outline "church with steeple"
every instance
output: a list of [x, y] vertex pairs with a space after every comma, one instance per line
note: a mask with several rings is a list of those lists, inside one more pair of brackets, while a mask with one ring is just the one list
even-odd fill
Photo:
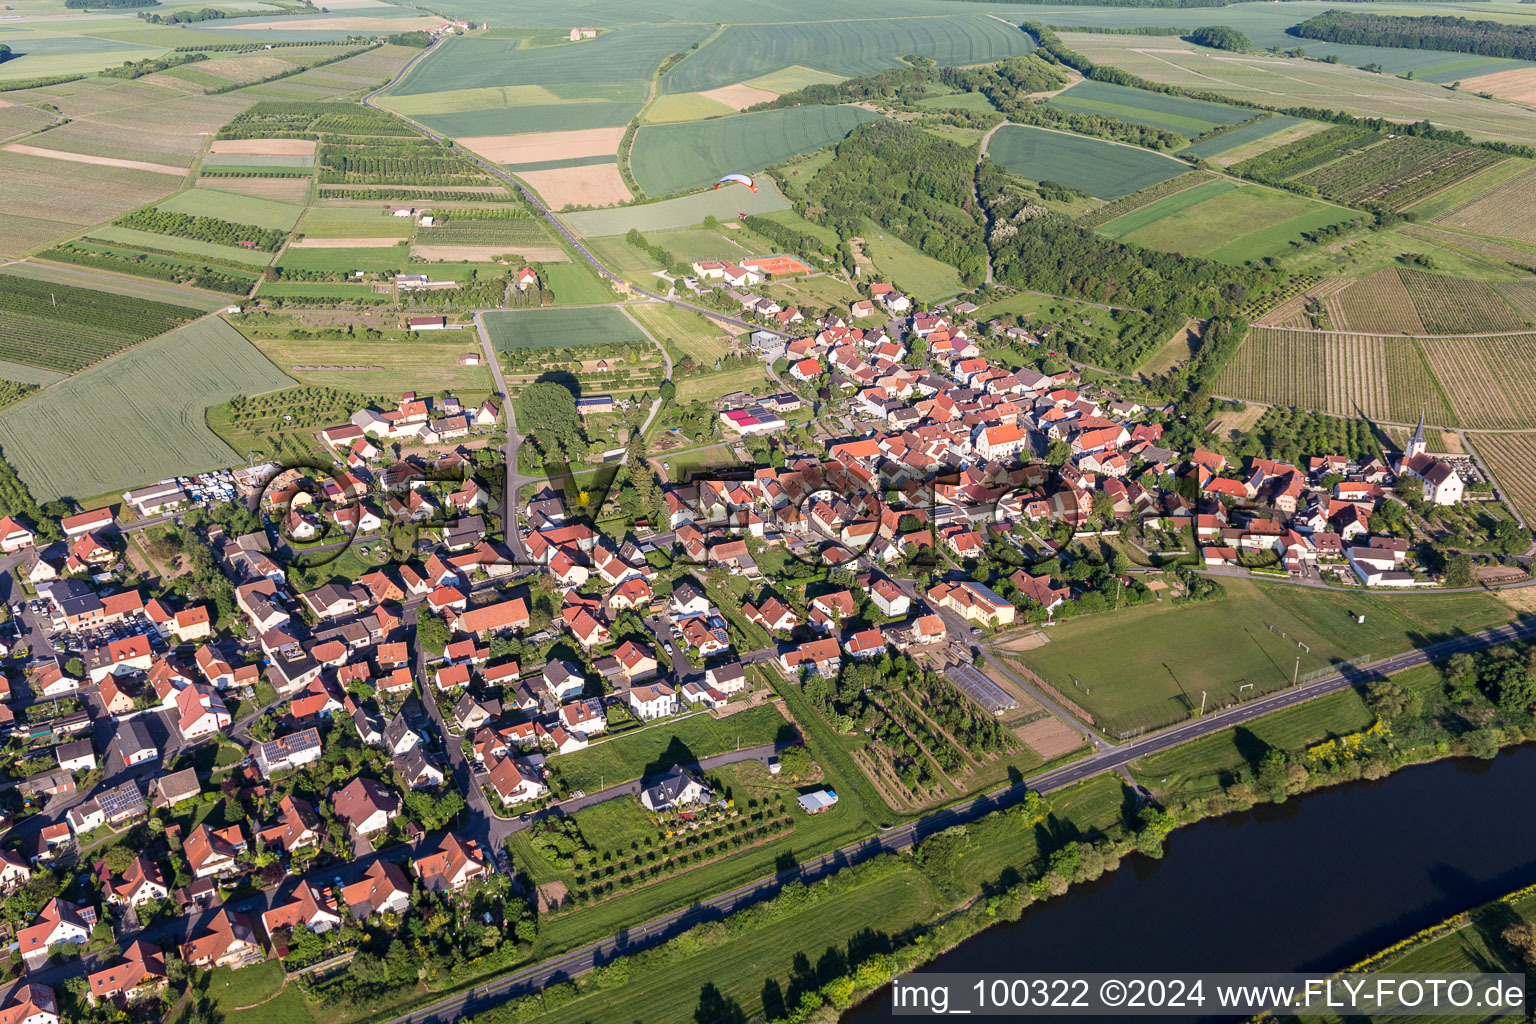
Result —
[[1408, 441], [1403, 454], [1394, 470], [1399, 477], [1408, 476], [1416, 477], [1422, 482], [1425, 501], [1437, 505], [1454, 505], [1461, 502], [1464, 484], [1456, 471], [1446, 462], [1428, 454], [1423, 410], [1414, 433]]

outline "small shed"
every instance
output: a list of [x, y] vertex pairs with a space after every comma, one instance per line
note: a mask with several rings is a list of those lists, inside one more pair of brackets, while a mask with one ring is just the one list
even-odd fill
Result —
[[837, 803], [838, 797], [834, 790], [824, 789], [803, 795], [798, 798], [799, 805], [809, 814], [820, 814]]

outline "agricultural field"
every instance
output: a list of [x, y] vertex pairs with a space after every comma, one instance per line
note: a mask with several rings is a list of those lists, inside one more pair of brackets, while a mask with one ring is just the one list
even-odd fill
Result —
[[1227, 179], [1218, 179], [1172, 195], [1099, 227], [1099, 232], [1141, 246], [1239, 264], [1277, 254], [1300, 240], [1303, 234], [1328, 225], [1355, 219], [1359, 215], [1298, 196], [1260, 186], [1239, 186]]
[[369, 205], [342, 205], [328, 203], [322, 206], [312, 206], [304, 210], [297, 228], [297, 237], [301, 239], [324, 239], [367, 238], [401, 240], [410, 237], [415, 227], [414, 219], [389, 216], [389, 204], [376, 203]]
[[402, 273], [406, 259], [406, 248], [402, 245], [389, 245], [382, 247], [334, 248], [328, 247], [304, 248], [288, 248], [278, 258], [278, 266], [283, 270], [318, 271], [348, 274], [359, 270], [371, 273]]
[[283, 372], [299, 383], [366, 393], [392, 393], [413, 390], [432, 393], [451, 388], [462, 398], [467, 394], [494, 390], [488, 366], [459, 366], [457, 360], [465, 351], [479, 351], [478, 340], [473, 332], [437, 332], [447, 337], [429, 339], [419, 335], [407, 340], [318, 340], [265, 337], [253, 331], [245, 332], [250, 341]]
[[631, 156], [633, 172], [641, 188], [651, 195], [665, 195], [712, 184], [727, 170], [751, 173], [838, 141], [861, 122], [878, 119], [879, 115], [859, 107], [823, 105], [781, 109], [703, 121], [642, 127], [636, 136]]
[[735, 220], [739, 213], [756, 214], [787, 210], [791, 205], [772, 180], [764, 176], [757, 176], [757, 193], [741, 189], [708, 190], [690, 195], [623, 209], [581, 211], [561, 214], [561, 218], [577, 234], [582, 236], [623, 235], [632, 227], [644, 232], [694, 227], [712, 215], [722, 222]]
[[618, 300], [618, 296], [605, 279], [600, 279], [584, 260], [579, 262], [571, 262], [543, 265], [542, 270], [546, 285], [553, 293], [557, 305], [581, 305], [611, 303]]
[[681, 309], [669, 303], [647, 302], [628, 305], [624, 309], [659, 341], [692, 358], [703, 368], [710, 369], [727, 351], [728, 333], [702, 315]]
[[[235, 464], [240, 458], [205, 426], [204, 411], [236, 395], [256, 395], [292, 383], [226, 321], [210, 319], [182, 328], [51, 387], [47, 393], [0, 412], [0, 449], [37, 499], [96, 495], [173, 476], [200, 472]], [[91, 438], [91, 444], [74, 443], [80, 437]]]
[[287, 231], [293, 228], [303, 211], [301, 206], [204, 188], [195, 188], [170, 197], [157, 205], [157, 209], [193, 216], [208, 216], [243, 224]]
[[110, 219], [130, 209], [153, 201], [175, 190], [182, 179], [171, 174], [40, 157], [0, 149], [0, 205], [9, 211], [27, 211], [9, 215], [0, 222], [0, 255], [18, 255]]
[[65, 372], [76, 372], [122, 349], [181, 326], [201, 315], [199, 310], [170, 303], [15, 276], [5, 276], [5, 287], [0, 289], [0, 358]]
[[1436, 217], [1432, 223], [1449, 228], [1536, 244], [1536, 205], [1528, 201], [1536, 188], [1536, 169], [1532, 169]]
[[490, 312], [483, 315], [484, 325], [494, 347], [500, 352], [521, 349], [542, 350], [557, 350], [583, 345], [640, 343], [649, 345], [650, 341], [638, 326], [613, 305], [573, 309], [545, 309], [510, 312]]
[[[1299, 588], [1241, 580], [1222, 580], [1226, 596], [1184, 609], [1164, 602], [1105, 615], [1082, 616], [1058, 624], [1052, 631], [1052, 642], [1014, 656], [1093, 714], [1110, 733], [1182, 721], [1200, 707], [1201, 691], [1207, 691], [1209, 705], [1218, 707], [1289, 685], [1299, 654], [1301, 674], [1327, 668], [1336, 660], [1367, 656], [1378, 658], [1436, 639], [1508, 621], [1511, 611], [1489, 595], [1380, 595]], [[1229, 643], [1211, 644], [1211, 637], [1228, 637]], [[1365, 614], [1365, 624], [1356, 623], [1355, 614]]]
[[1480, 433], [1470, 438], [1472, 446], [1487, 464], [1504, 495], [1528, 522], [1536, 522], [1536, 434], [1525, 432], [1512, 433]]
[[1256, 155], [1259, 146], [1267, 142], [1273, 145], [1293, 131], [1303, 127], [1318, 124], [1285, 115], [1272, 115], [1256, 119], [1208, 140], [1195, 143], [1180, 151], [1181, 154], [1189, 154], [1209, 160], [1225, 157], [1253, 146]]
[[1503, 157], [1490, 151], [1433, 140], [1398, 136], [1370, 146], [1359, 153], [1289, 180], [1296, 184], [1312, 188], [1325, 197], [1356, 205], [1377, 206], [1390, 211], [1400, 211], [1499, 162]]
[[1497, 291], [1483, 282], [1436, 274], [1429, 274], [1403, 269], [1400, 273], [1428, 334], [1450, 334], [1516, 331], [1527, 326], [1528, 320], [1502, 299]]
[[[1280, 109], [1305, 106], [1342, 110], [1356, 116], [1415, 122], [1432, 109], [1437, 126], [1466, 132], [1474, 141], [1500, 139], [1527, 145], [1536, 144], [1536, 110], [1484, 99], [1465, 90], [1453, 91], [1426, 80], [1412, 80], [1368, 72], [1352, 66], [1264, 54], [1235, 54], [1198, 47], [1175, 37], [1061, 33], [1064, 44], [1095, 62], [1122, 69], [1154, 82], [1204, 91]], [[1462, 55], [1368, 47], [1344, 48], [1368, 52], [1374, 55], [1361, 63], [1397, 57], [1411, 62], [1469, 59]], [[1158, 9], [1134, 15], [1180, 17], [1180, 12]], [[1293, 23], [1298, 15], [1289, 10], [1277, 14]], [[1198, 18], [1208, 16], [1195, 9], [1185, 14]], [[1322, 52], [1308, 40], [1307, 53]], [[1121, 20], [1127, 13], [1117, 10], [1111, 16]], [[1485, 63], [1490, 58], [1469, 58], [1473, 63]], [[1451, 80], [1462, 77], [1453, 69]]]
[[1389, 267], [1342, 290], [1323, 301], [1331, 323], [1336, 329], [1369, 333], [1393, 334], [1398, 333], [1418, 335], [1427, 331], [1397, 267]]
[[[168, 303], [189, 308], [198, 312], [213, 312], [227, 305], [229, 300], [163, 284], [137, 281], [89, 273], [68, 267], [60, 267], [34, 262], [0, 265], [0, 275], [56, 284], [83, 287], [96, 291]], [[21, 380], [8, 371], [0, 375]]]
[[645, 124], [662, 124], [697, 120], [730, 115], [736, 112], [736, 108], [718, 100], [700, 93], [661, 94], [644, 109], [642, 117]]
[[1332, 334], [1267, 327], [1253, 327], [1212, 388], [1220, 396], [1353, 418], [1358, 416], [1397, 422], [1414, 422], [1422, 409], [1430, 423], [1449, 426], [1460, 424], [1423, 355], [1417, 339], [1366, 335]]
[[1077, 216], [1075, 222], [1084, 227], [1098, 227], [1174, 194], [1215, 179], [1215, 175], [1207, 171], [1190, 171], [1109, 203], [1105, 203]]
[[1511, 334], [1475, 337], [1440, 337], [1419, 339], [1419, 344], [1463, 426], [1486, 429], [1507, 429], [1533, 426], [1531, 409], [1536, 408], [1536, 333]]
[[[899, 63], [900, 56], [911, 54], [928, 57], [943, 65], [965, 65], [989, 62], [1029, 52], [1034, 47], [1029, 36], [1003, 21], [980, 13], [959, 13], [933, 17], [867, 18], [856, 20], [809, 20], [797, 23], [730, 25], [674, 67], [662, 79], [663, 93], [699, 92], [747, 81], [755, 87], [768, 89], [760, 77], [795, 66], [851, 77], [870, 75]], [[681, 43], [672, 50], [687, 49]]]
[[731, 365], [719, 372], [688, 376], [677, 382], [676, 402], [683, 404], [697, 400], [709, 401], [737, 391], [759, 392], [767, 380], [767, 366], [760, 361], [752, 360], [745, 363]]
[[1218, 127], [1242, 123], [1257, 116], [1256, 112], [1241, 108], [1194, 100], [1086, 79], [1047, 100], [1047, 105], [1070, 112], [1100, 115], [1171, 131], [1193, 138]]
[[1114, 200], [1187, 172], [1190, 167], [1181, 161], [1144, 149], [1031, 126], [1007, 125], [996, 131], [989, 144], [987, 155], [1010, 172], [1035, 181], [1053, 181], [1103, 199]]

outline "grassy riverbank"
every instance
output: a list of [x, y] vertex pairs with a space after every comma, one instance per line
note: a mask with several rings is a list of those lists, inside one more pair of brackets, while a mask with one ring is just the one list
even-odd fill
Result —
[[[845, 1008], [884, 985], [893, 973], [915, 969], [992, 924], [1015, 920], [1032, 904], [1113, 870], [1131, 853], [1161, 856], [1164, 838], [1178, 826], [1344, 781], [1383, 777], [1400, 767], [1450, 756], [1491, 756], [1502, 746], [1536, 738], [1536, 723], [1516, 695], [1529, 663], [1528, 645], [1510, 645], [1472, 657], [1460, 656], [1449, 665], [1414, 669], [1372, 687], [1336, 694], [1142, 760], [1131, 767], [1134, 775], [1153, 790], [1158, 802], [1142, 808], [1116, 775], [1103, 776], [929, 837], [908, 853], [882, 855], [809, 886], [794, 885], [767, 902], [475, 1017], [475, 1023], [609, 1021], [644, 1019], [758, 1020], [831, 1024]], [[1463, 946], [1423, 951], [1424, 969], [1476, 955], [1491, 940], [1475, 928], [1463, 935]], [[1533, 908], [1520, 903], [1511, 912], [1525, 916]], [[1396, 960], [1393, 969], [1422, 969]]]

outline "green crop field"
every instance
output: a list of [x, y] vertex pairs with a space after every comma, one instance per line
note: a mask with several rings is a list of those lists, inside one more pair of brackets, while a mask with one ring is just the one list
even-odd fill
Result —
[[751, 173], [838, 141], [861, 122], [878, 119], [879, 115], [861, 108], [823, 105], [788, 108], [696, 122], [642, 127], [636, 136], [631, 158], [635, 178], [645, 191], [656, 196], [713, 184], [723, 173], [738, 172]]
[[1224, 578], [1225, 596], [1186, 608], [1165, 602], [1117, 612], [1066, 620], [1052, 629], [1052, 643], [1018, 654], [1017, 659], [1070, 696], [1111, 731], [1180, 721], [1200, 706], [1201, 691], [1207, 691], [1209, 706], [1218, 706], [1290, 685], [1299, 654], [1301, 674], [1326, 668], [1335, 660], [1367, 656], [1379, 658], [1439, 639], [1509, 621], [1513, 614], [1509, 607], [1490, 595], [1380, 595], [1298, 588]]
[[983, 14], [964, 13], [929, 17], [875, 18], [838, 21], [811, 20], [786, 24], [728, 25], [723, 32], [674, 67], [662, 80], [663, 91], [677, 93], [696, 92], [733, 84], [799, 65], [851, 77], [869, 75], [897, 64], [903, 55], [913, 54], [932, 58], [942, 65], [963, 65], [993, 61], [1029, 52], [1033, 47], [1030, 37], [1011, 25]]
[[1261, 186], [1236, 186], [1224, 178], [1173, 195], [1102, 226], [1101, 233], [1146, 247], [1189, 255], [1207, 256], [1224, 262], [1241, 263], [1282, 252], [1303, 233], [1331, 224], [1359, 218], [1360, 214]]
[[1179, 152], [1207, 158], [1224, 154], [1239, 148], [1280, 133], [1296, 125], [1307, 123], [1298, 118], [1282, 115], [1274, 115], [1248, 123], [1207, 141], [1196, 143]]
[[597, 39], [521, 49], [522, 40], [490, 37], [453, 37], [446, 40], [389, 92], [391, 96], [407, 96], [445, 91], [516, 85], [547, 85], [551, 83], [609, 83], [646, 81], [666, 55], [683, 50], [706, 37], [711, 29], [701, 24], [671, 24], [667, 25], [633, 25], [603, 33]]
[[962, 285], [956, 268], [928, 256], [871, 222], [866, 221], [863, 235], [865, 252], [873, 262], [876, 270], [881, 277], [895, 283], [921, 301], [934, 301], [958, 294]]
[[204, 411], [237, 395], [254, 395], [288, 386], [292, 382], [224, 320], [210, 319], [182, 328], [53, 386], [46, 393], [0, 412], [0, 449], [39, 501], [66, 495], [89, 496], [234, 464], [241, 458], [206, 427]]
[[542, 271], [547, 286], [554, 294], [556, 303], [560, 305], [584, 305], [616, 302], [619, 297], [606, 281], [599, 278], [584, 260], [579, 262], [555, 263], [544, 265]]
[[[1065, 33], [1062, 37], [1067, 46], [1097, 63], [1125, 70], [1156, 83], [1174, 85], [1263, 104], [1275, 108], [1310, 107], [1341, 110], [1352, 115], [1410, 122], [1422, 119], [1426, 110], [1433, 110], [1437, 127], [1465, 131], [1473, 140], [1499, 139], [1527, 145], [1536, 144], [1536, 110], [1521, 105], [1486, 100], [1467, 90], [1450, 91], [1428, 80], [1409, 80], [1315, 60], [1288, 59], [1269, 54], [1232, 55], [1193, 46], [1176, 37]], [[1337, 47], [1359, 52], [1366, 61], [1404, 63], [1388, 70], [1407, 71], [1417, 62], [1431, 68], [1465, 58], [1437, 52], [1369, 47]], [[1134, 12], [1132, 16], [1208, 17], [1208, 12], [1151, 10]], [[1272, 12], [1292, 25], [1301, 14], [1288, 10]], [[1227, 17], [1239, 8], [1224, 11], [1222, 23], [1241, 28], [1241, 22]], [[1452, 81], [1471, 75], [1468, 68], [1448, 72]], [[1520, 62], [1503, 61], [1503, 68], [1520, 67]], [[1121, 19], [1126, 12], [1116, 11], [1110, 17]], [[1308, 39], [1308, 54], [1318, 52]], [[1294, 36], [1283, 45], [1295, 45]]]
[[156, 205], [157, 209], [193, 216], [210, 216], [237, 223], [282, 230], [292, 229], [304, 209], [300, 206], [205, 188], [195, 188], [170, 197]]
[[1030, 126], [1007, 125], [998, 130], [989, 142], [988, 155], [1008, 171], [1036, 181], [1050, 180], [1104, 199], [1116, 199], [1189, 171], [1187, 164], [1148, 150]]
[[613, 127], [627, 124], [642, 107], [643, 99], [622, 102], [578, 101], [546, 105], [498, 107], [446, 113], [413, 115], [413, 118], [432, 130], [449, 137], [468, 137]]
[[1048, 105], [1067, 111], [1108, 116], [1122, 120], [1177, 132], [1191, 138], [1221, 125], [1238, 124], [1255, 116], [1255, 112], [1236, 107], [1194, 100], [1101, 82], [1089, 80], [1079, 83], [1050, 99]]
[[700, 226], [707, 216], [713, 215], [722, 222], [734, 220], [739, 212], [755, 214], [786, 210], [792, 206], [770, 178], [757, 176], [758, 192], [754, 193], [739, 187], [705, 191], [668, 200], [622, 208], [586, 211], [562, 214], [562, 218], [575, 233], [584, 236], [623, 235], [632, 227], [644, 232]]
[[512, 312], [490, 312], [483, 315], [484, 324], [494, 347], [502, 352], [517, 349], [554, 350], [580, 345], [639, 343], [650, 344], [645, 334], [616, 307], [603, 306], [571, 309], [541, 309]]

